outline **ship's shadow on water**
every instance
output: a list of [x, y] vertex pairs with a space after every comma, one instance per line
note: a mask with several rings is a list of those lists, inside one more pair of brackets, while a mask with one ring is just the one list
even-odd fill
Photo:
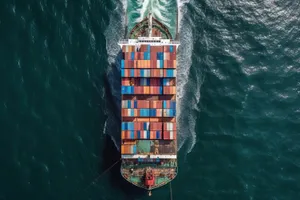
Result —
[[[122, 52], [120, 51], [116, 57], [115, 64], [111, 65], [109, 71], [107, 75], [104, 79], [105, 94], [106, 100], [106, 107], [108, 115], [109, 115], [106, 124], [104, 148], [102, 154], [104, 162], [101, 164], [100, 168], [102, 172], [109, 168], [117, 162], [120, 158], [120, 153], [116, 146], [120, 144], [121, 130], [121, 74], [119, 66], [117, 63], [120, 63]], [[113, 168], [112, 167], [108, 173], [110, 177], [109, 182], [113, 188], [118, 188], [123, 191], [128, 198], [126, 199], [135, 199], [147, 195], [146, 191], [137, 187], [133, 185], [127, 181], [121, 176], [120, 172], [121, 160]], [[115, 142], [111, 139], [114, 138]]]
[[[137, 187], [133, 185], [127, 181], [121, 176], [120, 171], [121, 162], [119, 162], [110, 170], [109, 175], [110, 177], [109, 182], [113, 188], [118, 188], [123, 191], [126, 196], [129, 197], [126, 199], [135, 199], [139, 197], [145, 196], [147, 195], [146, 191]], [[103, 171], [107, 169], [120, 159], [120, 153], [115, 146], [114, 142], [111, 139], [109, 135], [106, 135], [105, 140], [105, 147], [103, 153], [104, 162], [103, 162], [101, 167]]]

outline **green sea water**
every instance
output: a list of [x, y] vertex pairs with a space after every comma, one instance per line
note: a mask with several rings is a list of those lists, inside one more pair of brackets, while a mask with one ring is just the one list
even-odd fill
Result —
[[[300, 28], [300, 5], [298, 1], [268, 0], [227, 0], [144, 1], [54, 0], [2, 0], [0, 4], [0, 120], [0, 200], [12, 200], [29, 199], [33, 200], [100, 199], [107, 200], [124, 199], [171, 199], [170, 190], [173, 199], [230, 200], [300, 200], [300, 124]], [[147, 14], [147, 8], [151, 8], [154, 15], [169, 27], [174, 35], [175, 27], [174, 13], [178, 6], [179, 12], [181, 45], [178, 51], [178, 90], [177, 99], [179, 173], [172, 184], [153, 191], [153, 195], [149, 198], [145, 192], [132, 186], [121, 178], [118, 164], [100, 177], [102, 173], [119, 159], [120, 113], [120, 94], [119, 47], [116, 42], [125, 36], [126, 12], [130, 18], [128, 26], [132, 27], [135, 21]]]

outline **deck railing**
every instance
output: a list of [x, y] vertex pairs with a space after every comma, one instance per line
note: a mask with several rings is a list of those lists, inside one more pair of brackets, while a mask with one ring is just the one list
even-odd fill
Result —
[[[122, 44], [129, 44], [129, 41], [124, 39], [122, 40], [121, 40], [117, 43]], [[180, 41], [171, 40], [170, 43], [171, 44], [176, 44], [174, 45], [178, 44], [179, 46], [180, 42]], [[158, 42], [154, 40], [153, 42]], [[150, 43], [153, 41], [149, 41]]]

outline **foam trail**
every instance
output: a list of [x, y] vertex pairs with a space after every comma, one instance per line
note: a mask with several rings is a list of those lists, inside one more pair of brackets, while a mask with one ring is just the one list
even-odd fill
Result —
[[107, 78], [108, 84], [106, 84], [106, 97], [108, 106], [106, 106], [106, 114], [108, 117], [105, 123], [103, 133], [110, 135], [116, 146], [119, 151], [120, 144], [120, 130], [118, 130], [120, 125], [117, 113], [121, 113], [119, 102], [121, 98], [120, 89], [120, 80], [115, 77], [120, 77], [120, 60], [118, 59], [118, 55], [120, 52], [120, 48], [118, 45], [118, 41], [123, 38], [125, 31], [125, 20], [127, 5], [127, 0], [122, 1], [124, 2], [116, 2], [116, 8], [110, 15], [110, 20], [109, 25], [104, 34], [106, 39], [106, 48], [108, 55], [108, 59]]
[[[180, 40], [181, 44], [178, 50], [179, 52], [177, 57], [178, 61], [177, 78], [177, 85], [181, 87], [177, 87], [177, 106], [178, 136], [178, 151], [187, 143], [187, 153], [191, 152], [196, 142], [196, 134], [195, 129], [196, 123], [194, 110], [198, 110], [197, 104], [199, 103], [200, 97], [200, 89], [202, 80], [202, 77], [198, 75], [195, 84], [188, 80], [190, 69], [192, 64], [193, 44], [193, 39], [192, 30], [193, 24], [191, 20], [189, 20], [188, 16], [182, 17], [186, 14], [187, 9], [185, 5], [190, 2], [187, 0], [177, 0], [178, 12], [178, 20], [179, 26]], [[186, 99], [187, 94], [189, 94], [189, 99]], [[193, 98], [190, 97], [191, 94], [194, 94]], [[188, 90], [192, 87], [192, 91]], [[191, 109], [190, 105], [194, 105]]]
[[139, 10], [138, 8], [138, 11], [140, 15], [140, 17], [136, 19], [135, 23], [137, 23], [141, 21], [147, 14], [148, 8], [150, 4], [150, 0], [145, 0], [141, 1], [138, 1], [139, 5], [143, 5], [142, 6]]

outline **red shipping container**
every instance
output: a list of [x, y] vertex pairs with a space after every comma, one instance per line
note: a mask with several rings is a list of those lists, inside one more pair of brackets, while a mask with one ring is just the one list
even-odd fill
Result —
[[168, 62], [168, 60], [164, 60], [163, 63], [164, 61], [164, 66], [163, 64], [164, 68], [167, 68]]
[[150, 108], [153, 108], [158, 109], [162, 108], [162, 101], [160, 100], [153, 100], [155, 101], [150, 101]]
[[161, 84], [161, 79], [159, 78], [150, 78], [150, 86], [160, 86]]
[[157, 68], [157, 60], [150, 60], [150, 68]]
[[162, 122], [151, 122], [150, 125], [150, 130], [154, 131], [161, 130], [162, 130], [163, 126]]
[[176, 60], [176, 53], [170, 53], [170, 60]]
[[157, 53], [155, 52], [151, 52], [150, 55], [150, 60], [157, 60]]
[[169, 140], [170, 138], [170, 132], [168, 131], [163, 131], [163, 139], [165, 140]]
[[126, 113], [125, 109], [122, 109], [121, 112], [121, 116], [127, 117], [125, 116], [127, 116], [127, 111]]
[[143, 86], [134, 86], [134, 94], [143, 94]]
[[128, 68], [133, 68], [133, 60], [128, 60]]
[[149, 108], [149, 103], [151, 102], [144, 100], [137, 100], [137, 108]]
[[166, 140], [176, 140], [177, 136], [177, 135], [176, 131], [164, 131], [163, 134], [163, 139]]
[[126, 77], [123, 77], [121, 83], [122, 81], [122, 86], [130, 86], [130, 78]]

